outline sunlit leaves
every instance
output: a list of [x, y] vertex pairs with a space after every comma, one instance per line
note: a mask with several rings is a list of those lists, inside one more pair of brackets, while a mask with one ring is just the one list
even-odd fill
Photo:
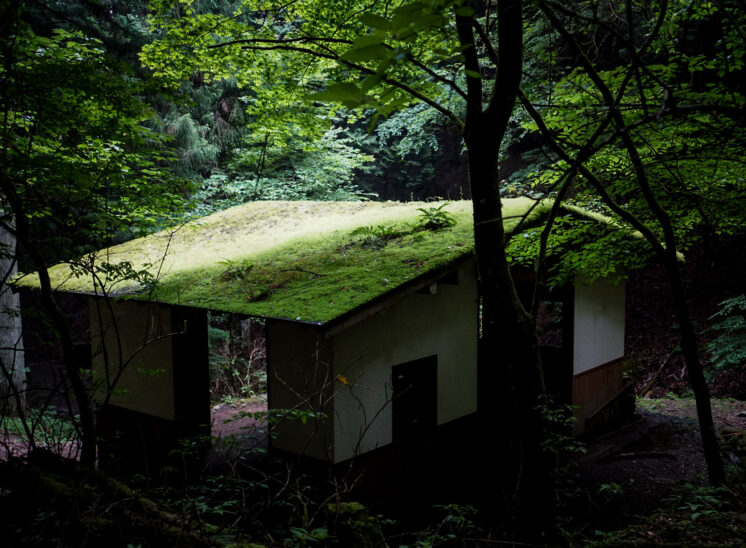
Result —
[[[299, 91], [314, 101], [335, 102], [350, 108], [374, 108], [374, 118], [388, 115], [412, 101], [393, 89], [396, 81], [412, 87], [435, 102], [443, 99], [444, 87], [434, 75], [447, 79], [452, 78], [460, 62], [460, 51], [451, 23], [455, 3], [451, 0], [420, 0], [394, 3], [376, 2], [362, 6], [353, 0], [305, 0], [289, 3], [247, 0], [232, 14], [200, 13], [188, 7], [194, 4], [185, 1], [175, 13], [170, 4], [160, 7], [151, 18], [152, 25], [161, 38], [144, 49], [142, 59], [162, 79], [175, 83], [198, 69], [210, 79], [232, 76], [239, 79], [239, 84], [254, 88], [257, 98], [270, 90], [264, 82], [272, 80], [276, 86], [279, 79], [297, 83], [293, 99], [297, 101]], [[276, 71], [273, 60], [281, 52], [283, 71]], [[269, 77], [265, 67], [276, 73]]]
[[[732, 115], [745, 104], [742, 85], [730, 75], [742, 54], [743, 40], [737, 37], [736, 27], [745, 21], [746, 12], [727, 3], [672, 1], [660, 34], [642, 59], [646, 64], [637, 68], [622, 57], [613, 66], [597, 72], [616, 100], [614, 107], [627, 127], [623, 131], [617, 122], [610, 123], [609, 106], [594, 83], [583, 69], [567, 70], [551, 86], [541, 90], [542, 117], [566, 150], [576, 152], [587, 146], [590, 155], [585, 164], [606, 188], [615, 200], [644, 221], [651, 218], [648, 202], [637, 184], [638, 171], [627, 148], [621, 143], [622, 131], [630, 135], [655, 198], [670, 216], [678, 238], [677, 247], [685, 249], [706, 231], [712, 236], [734, 233], [742, 229], [746, 204], [745, 170], [739, 152], [746, 137], [741, 123]], [[545, 188], [558, 182], [569, 166], [557, 164], [534, 175]], [[702, 47], [695, 32], [701, 33], [705, 22], [723, 36], [717, 43]], [[573, 189], [575, 196], [592, 195], [596, 191], [577, 175]], [[637, 15], [641, 25], [632, 33], [641, 42], [653, 20]], [[627, 27], [611, 21], [622, 37], [630, 35]], [[528, 122], [526, 129], [536, 131], [536, 125]]]
[[157, 216], [172, 210], [179, 201], [179, 194], [183, 187], [162, 166], [162, 139], [142, 126], [151, 116], [151, 111], [138, 97], [141, 90], [122, 67], [106, 55], [101, 43], [80, 33], [56, 29], [49, 38], [36, 35], [20, 23], [13, 44], [4, 50], [2, 77], [3, 147], [5, 154], [5, 175], [11, 181], [27, 216], [31, 217], [42, 241], [51, 233], [56, 239], [55, 252], [70, 242], [85, 242], [95, 247], [116, 238], [146, 230], [157, 222]]
[[[569, 214], [564, 214], [557, 218], [547, 244], [547, 254], [550, 266], [548, 282], [549, 286], [561, 286], [567, 283], [572, 283], [579, 274], [589, 280], [610, 277], [624, 277], [631, 271], [645, 266], [652, 257], [652, 251], [640, 237], [621, 225], [601, 221]], [[512, 262], [532, 267], [539, 252], [542, 228], [538, 227], [515, 235], [510, 241], [506, 249], [506, 253]], [[609, 210], [603, 210], [604, 214], [609, 214]]]

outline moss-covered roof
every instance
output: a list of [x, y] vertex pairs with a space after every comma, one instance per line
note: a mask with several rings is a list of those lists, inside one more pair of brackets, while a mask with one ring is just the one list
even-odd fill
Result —
[[[460, 201], [444, 206], [457, 222], [452, 227], [439, 230], [417, 229], [419, 209], [439, 206], [433, 203], [357, 202], [255, 202], [232, 208], [189, 223], [175, 230], [165, 231], [99, 251], [93, 256], [97, 277], [107, 279], [107, 266], [130, 262], [135, 271], [145, 270], [158, 281], [152, 289], [137, 281], [116, 279], [122, 268], [110, 273], [106, 285], [108, 294], [214, 310], [319, 323], [326, 323], [424, 275], [442, 270], [473, 252], [472, 202]], [[54, 287], [60, 290], [102, 294], [101, 288], [94, 287], [91, 273], [75, 276], [68, 263], [53, 266], [49, 271]], [[503, 200], [506, 229], [514, 227], [534, 202], [526, 198]], [[20, 280], [21, 285], [39, 285], [34, 275]]]

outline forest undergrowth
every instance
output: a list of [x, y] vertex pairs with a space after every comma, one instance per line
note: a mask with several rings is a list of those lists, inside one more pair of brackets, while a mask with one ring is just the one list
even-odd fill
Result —
[[[491, 528], [491, 519], [466, 502], [434, 505], [414, 497], [408, 507], [359, 503], [353, 491], [355, 476], [342, 474], [336, 476], [298, 467], [298, 463], [269, 456], [260, 448], [236, 451], [234, 446], [230, 458], [212, 461], [213, 465], [187, 481], [175, 470], [156, 479], [138, 475], [122, 477], [83, 472], [74, 461], [63, 459], [43, 447], [28, 455], [29, 467], [13, 460], [0, 463], [0, 510], [3, 516], [0, 534], [7, 546], [385, 546], [493, 546], [505, 543], [504, 532]], [[637, 418], [612, 434], [587, 442], [567, 469], [559, 490], [558, 509], [567, 544], [575, 546], [744, 545], [746, 532], [746, 402], [730, 399], [714, 399], [715, 418], [728, 468], [728, 484], [717, 487], [707, 486], [692, 399], [673, 396], [639, 400]], [[223, 451], [231, 449], [223, 440]]]

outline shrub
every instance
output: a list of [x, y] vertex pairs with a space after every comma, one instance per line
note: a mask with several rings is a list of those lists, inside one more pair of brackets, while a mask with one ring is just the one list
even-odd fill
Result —
[[718, 371], [734, 367], [740, 367], [746, 364], [746, 294], [737, 296], [720, 302], [720, 309], [709, 319], [722, 318], [722, 320], [712, 326], [711, 330], [720, 333], [705, 347], [710, 355], [710, 362]]

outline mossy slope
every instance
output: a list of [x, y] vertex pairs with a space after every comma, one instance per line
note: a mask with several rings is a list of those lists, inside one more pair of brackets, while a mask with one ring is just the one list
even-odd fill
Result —
[[[436, 231], [415, 229], [420, 209], [438, 204], [377, 202], [256, 202], [233, 208], [189, 223], [175, 230], [161, 232], [98, 252], [95, 259], [98, 264], [130, 261], [135, 269], [146, 269], [159, 280], [153, 293], [145, 293], [139, 284], [127, 280], [111, 285], [116, 294], [168, 303], [252, 315], [284, 318], [312, 322], [327, 322], [419, 276], [442, 268], [473, 252], [473, 228], [470, 202], [452, 202], [445, 208], [457, 221], [453, 227]], [[95, 292], [90, 276], [72, 277], [69, 264], [61, 264], [49, 269], [53, 284], [61, 290]], [[368, 244], [351, 232], [362, 226], [380, 226], [394, 229], [399, 234], [389, 239]], [[528, 199], [504, 200], [505, 228], [513, 227], [534, 202]], [[24, 285], [37, 285], [32, 276], [20, 282]]]

